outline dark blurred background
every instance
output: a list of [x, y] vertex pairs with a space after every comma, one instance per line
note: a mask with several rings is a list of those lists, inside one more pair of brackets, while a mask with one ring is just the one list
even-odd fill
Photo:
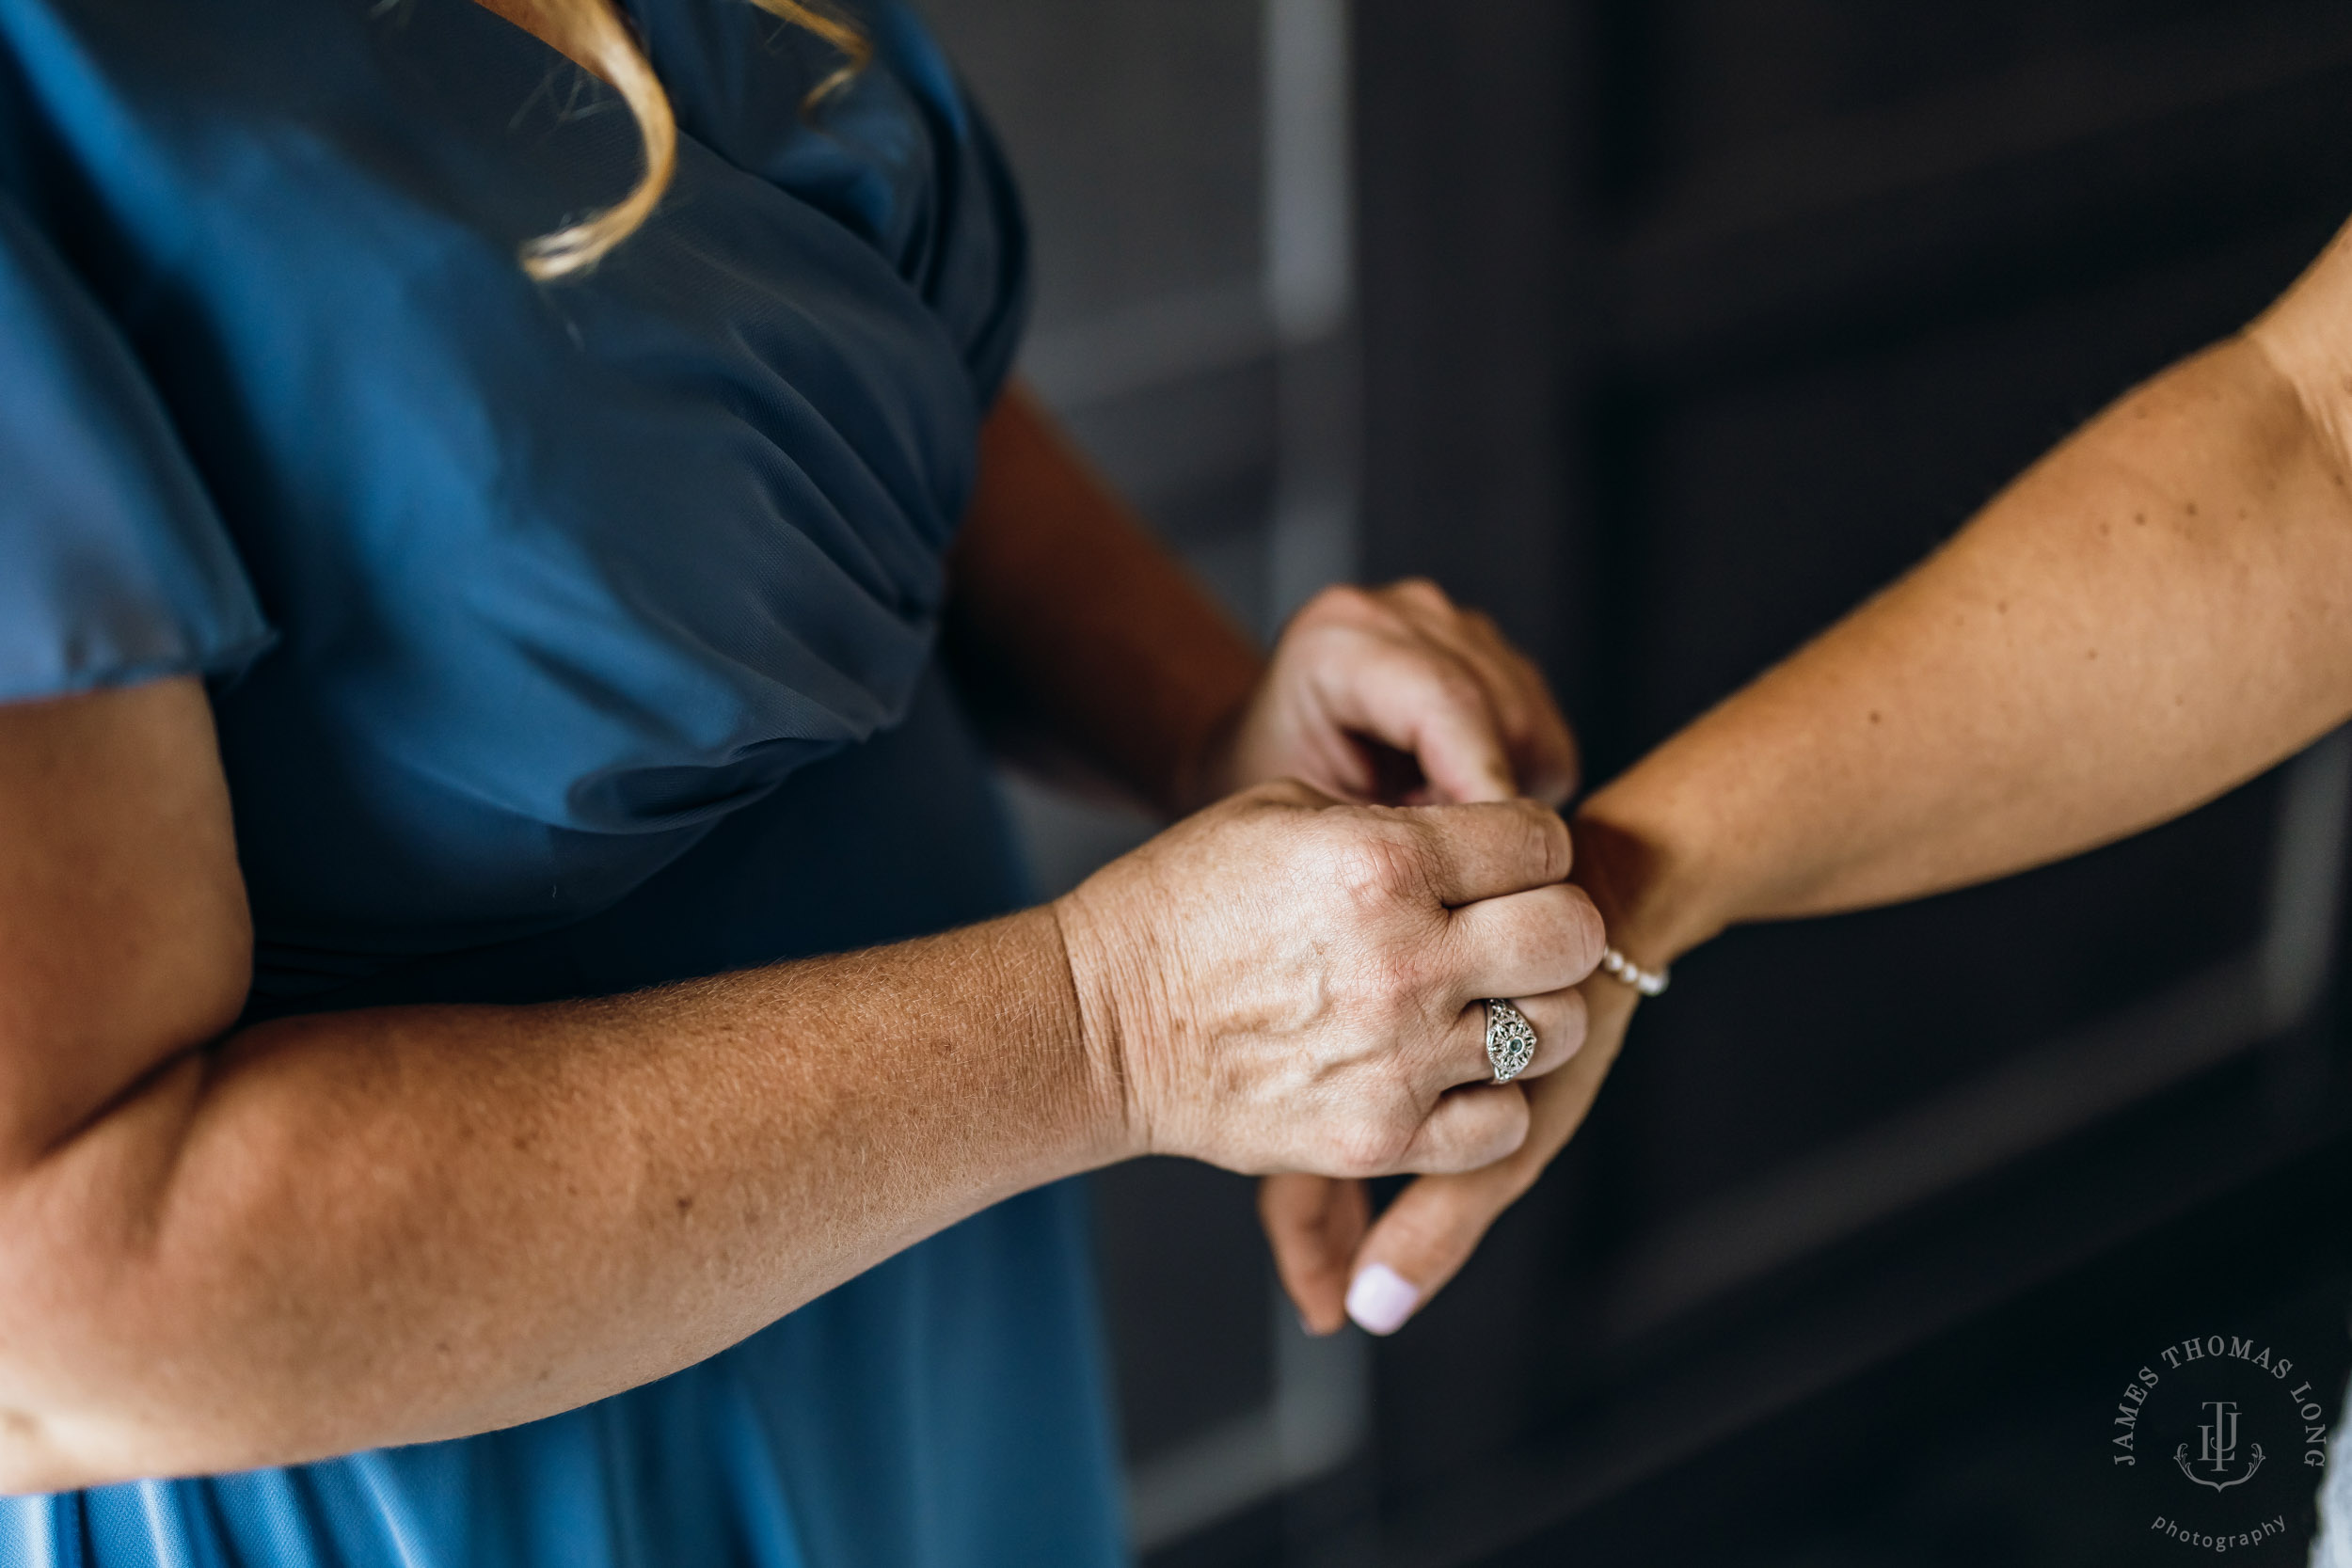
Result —
[[[1265, 631], [1324, 581], [1426, 572], [1493, 613], [1546, 664], [1604, 778], [1923, 554], [2020, 467], [2134, 381], [2246, 322], [2352, 213], [2352, 7], [2327, 0], [926, 0], [1007, 137], [1033, 208], [1041, 294], [1025, 371], [1161, 530], [1248, 622]], [[2320, 1378], [2331, 1418], [2352, 1353], [2352, 1039], [2336, 978], [2352, 749], [2341, 736], [2176, 825], [2060, 867], [1899, 911], [1734, 933], [1689, 960], [1636, 1031], [1588, 1129], [1452, 1288], [1394, 1340], [1306, 1341], [1274, 1294], [1242, 1180], [1168, 1162], [1108, 1172], [1096, 1184], [1138, 1544], [1152, 1565], [2141, 1563], [2187, 1551], [2147, 1531], [2155, 1494], [2107, 1463], [2115, 1395], [2157, 1347], [2197, 1333], [2262, 1334]], [[1150, 827], [1013, 783], [1042, 882], [1057, 889]], [[2250, 1551], [2259, 1562], [2301, 1560], [2309, 1474], [2290, 1482], [2290, 1536]]]

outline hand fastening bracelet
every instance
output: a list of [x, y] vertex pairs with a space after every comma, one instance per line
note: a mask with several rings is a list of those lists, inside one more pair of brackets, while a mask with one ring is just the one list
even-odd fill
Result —
[[1645, 970], [1634, 962], [1614, 945], [1605, 946], [1600, 961], [1600, 968], [1646, 997], [1654, 997], [1663, 993], [1670, 982], [1670, 970], [1664, 968], [1655, 971]]

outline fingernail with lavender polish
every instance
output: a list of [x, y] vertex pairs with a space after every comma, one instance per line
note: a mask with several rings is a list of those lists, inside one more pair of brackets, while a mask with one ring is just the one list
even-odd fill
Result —
[[1357, 1274], [1347, 1293], [1346, 1307], [1349, 1317], [1366, 1332], [1381, 1336], [1391, 1334], [1401, 1327], [1420, 1302], [1420, 1291], [1386, 1264], [1373, 1263]]

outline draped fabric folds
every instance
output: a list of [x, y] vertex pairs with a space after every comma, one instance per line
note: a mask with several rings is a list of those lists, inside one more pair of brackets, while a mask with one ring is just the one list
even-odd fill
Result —
[[[675, 185], [649, 225], [587, 276], [542, 287], [521, 274], [517, 245], [628, 188], [639, 158], [631, 121], [548, 46], [468, 0], [0, 0], [0, 701], [191, 674], [210, 684], [258, 938], [253, 1018], [363, 1005], [590, 995], [930, 931], [1012, 908], [1025, 893], [982, 754], [932, 659], [946, 551], [971, 491], [978, 423], [1008, 371], [1024, 314], [1027, 252], [1015, 195], [986, 126], [913, 13], [890, 2], [861, 8], [878, 60], [814, 116], [800, 105], [834, 56], [741, 0], [636, 0], [632, 17], [677, 106], [684, 137]], [[1079, 1196], [1055, 1189], [1014, 1201], [922, 1244], [706, 1364], [596, 1405], [506, 1433], [285, 1469], [0, 1502], [0, 1563], [473, 1565], [698, 1563], [826, 1568], [1116, 1561], [1121, 1548]]]

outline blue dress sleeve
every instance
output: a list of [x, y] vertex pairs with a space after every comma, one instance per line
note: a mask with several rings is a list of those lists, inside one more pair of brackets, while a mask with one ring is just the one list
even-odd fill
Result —
[[917, 285], [957, 339], [983, 405], [993, 402], [1009, 374], [1032, 300], [1027, 223], [1013, 173], [987, 116], [926, 24], [902, 0], [869, 5], [866, 13], [879, 61], [914, 101], [932, 145], [933, 240]]
[[130, 347], [54, 247], [11, 198], [0, 191], [0, 702], [38, 698], [180, 673], [232, 676], [267, 645], [271, 636], [236, 551]]

